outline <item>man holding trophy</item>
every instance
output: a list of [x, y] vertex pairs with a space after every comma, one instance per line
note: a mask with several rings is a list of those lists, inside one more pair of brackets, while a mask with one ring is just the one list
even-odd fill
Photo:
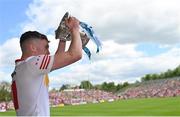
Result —
[[[55, 32], [56, 39], [59, 39], [59, 44], [56, 52], [54, 55], [50, 55], [49, 48], [49, 42], [46, 35], [40, 33], [36, 31], [28, 31], [22, 34], [20, 38], [20, 45], [22, 53], [21, 58], [15, 61], [15, 68], [12, 74], [12, 83], [11, 88], [13, 97], [13, 101], [17, 116], [50, 116], [49, 98], [48, 89], [49, 80], [47, 74], [54, 70], [56, 70], [71, 64], [81, 59], [82, 57], [82, 49], [87, 53], [90, 59], [90, 52], [87, 47], [85, 47], [91, 37], [95, 40], [95, 44], [97, 41], [91, 28], [89, 28], [85, 23], [81, 22], [75, 18], [66, 13], [62, 19], [59, 26]], [[71, 41], [70, 45], [67, 51], [65, 51], [66, 41]], [[84, 27], [85, 31], [80, 31], [80, 23]]]

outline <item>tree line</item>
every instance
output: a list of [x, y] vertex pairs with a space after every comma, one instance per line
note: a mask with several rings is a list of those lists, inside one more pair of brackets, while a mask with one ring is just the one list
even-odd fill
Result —
[[154, 80], [163, 79], [172, 78], [180, 76], [180, 66], [179, 66], [174, 69], [173, 70], [169, 69], [165, 72], [164, 72], [157, 74], [158, 73], [151, 74], [147, 74], [141, 78], [142, 83], [144, 81]]
[[[152, 74], [146, 74], [143, 78], [142, 76], [141, 81], [136, 81], [135, 83], [131, 83], [131, 84], [127, 82], [121, 83], [120, 83], [116, 85], [115, 84], [114, 82], [108, 82], [110, 83], [104, 82], [103, 83], [98, 85], [93, 85], [90, 81], [86, 80], [88, 81], [82, 81], [79, 87], [79, 88], [84, 89], [98, 89], [110, 92], [116, 92], [124, 89], [128, 87], [129, 86], [137, 85], [142, 82], [152, 80], [164, 79], [177, 77], [180, 76], [180, 66], [179, 66], [174, 69], [173, 70], [169, 69], [167, 71], [157, 74], [156, 73]], [[61, 90], [68, 89], [69, 85], [64, 85], [59, 89]]]
[[[104, 82], [101, 84], [93, 85], [90, 81], [86, 80], [84, 81], [82, 81], [78, 87], [77, 85], [78, 88], [83, 89], [97, 89], [106, 91], [110, 92], [114, 92], [119, 91], [119, 90], [124, 88], [130, 85], [128, 84], [130, 83], [126, 82], [117, 84], [117, 85], [113, 82], [108, 82], [110, 83]], [[65, 84], [67, 85], [62, 85], [62, 87], [58, 90], [62, 91], [62, 90], [71, 88], [69, 84]], [[75, 86], [74, 88], [76, 88]]]

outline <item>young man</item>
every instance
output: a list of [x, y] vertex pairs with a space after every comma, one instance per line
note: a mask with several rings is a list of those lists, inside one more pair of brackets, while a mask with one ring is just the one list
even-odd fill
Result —
[[65, 42], [60, 40], [59, 43], [58, 48], [55, 54], [56, 55], [50, 56], [49, 53], [50, 55], [48, 48], [49, 50], [48, 40], [46, 36], [36, 31], [28, 31], [21, 35], [20, 40], [20, 44], [22, 52], [22, 54], [21, 59], [16, 60], [15, 62], [16, 64], [15, 69], [12, 75], [12, 89], [14, 106], [16, 111], [17, 116], [49, 116], [50, 114], [49, 103], [48, 86], [47, 88], [48, 82], [47, 74], [52, 71], [66, 66], [79, 60], [82, 56], [82, 43], [80, 38], [79, 29], [79, 22], [76, 18], [72, 17], [70, 17], [70, 18], [66, 20], [66, 25], [68, 26], [71, 33], [72, 40], [68, 50], [65, 53]]

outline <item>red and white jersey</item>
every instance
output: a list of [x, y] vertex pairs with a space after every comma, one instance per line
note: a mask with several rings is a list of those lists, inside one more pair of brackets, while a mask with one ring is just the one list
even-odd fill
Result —
[[25, 60], [16, 60], [16, 64], [15, 69], [12, 75], [12, 87], [11, 85], [13, 96], [13, 100], [17, 116], [48, 116], [50, 115], [49, 106], [49, 101], [47, 77], [46, 75], [50, 72], [53, 64], [54, 58], [54, 56], [46, 55], [41, 55], [37, 56], [32, 56], [28, 58]]

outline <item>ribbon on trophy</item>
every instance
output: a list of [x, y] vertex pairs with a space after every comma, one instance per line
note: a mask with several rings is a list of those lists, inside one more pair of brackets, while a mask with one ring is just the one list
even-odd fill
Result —
[[[96, 53], [98, 53], [102, 47], [102, 44], [98, 37], [96, 35], [94, 31], [91, 26], [84, 22], [81, 22], [80, 20], [80, 34], [82, 42], [82, 47], [84, 51], [87, 55], [90, 60], [91, 56], [91, 52], [90, 51], [86, 46], [90, 39], [91, 40], [92, 40], [96, 46], [97, 48]], [[71, 36], [69, 31], [68, 28], [65, 23], [65, 19], [68, 19], [70, 15], [68, 14], [70, 13], [66, 12], [61, 21], [56, 31], [55, 32], [55, 37], [56, 39], [60, 39], [66, 41], [71, 41]]]

